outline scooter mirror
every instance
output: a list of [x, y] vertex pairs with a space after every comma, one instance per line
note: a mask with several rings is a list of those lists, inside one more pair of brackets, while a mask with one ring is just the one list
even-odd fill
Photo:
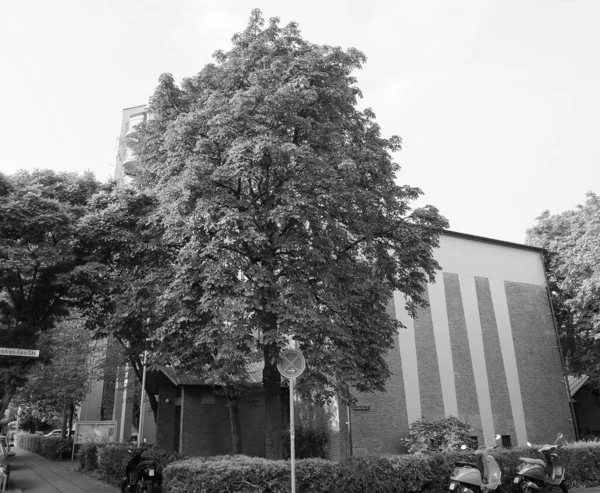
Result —
[[127, 450], [129, 454], [132, 454], [133, 453], [131, 449], [129, 449]]
[[563, 437], [562, 433], [558, 433], [557, 435], [557, 439], [562, 439]]
[[461, 450], [466, 450], [467, 446], [464, 444], [460, 446]]
[[495, 434], [495, 439], [497, 440], [501, 439], [501, 435], [497, 434], [496, 436]]
[[527, 446], [532, 447], [532, 444], [530, 442], [526, 442]]

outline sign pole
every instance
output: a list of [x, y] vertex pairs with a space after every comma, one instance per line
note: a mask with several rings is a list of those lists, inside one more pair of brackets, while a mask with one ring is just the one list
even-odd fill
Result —
[[295, 378], [289, 378], [289, 391], [290, 413], [290, 449], [291, 471], [291, 493], [295, 493], [295, 438], [294, 407], [294, 390]]
[[139, 449], [142, 442], [143, 429], [144, 425], [144, 412], [145, 394], [146, 372], [146, 365], [147, 351], [144, 351], [143, 364], [143, 368], [142, 387], [141, 391], [140, 412], [137, 446]]

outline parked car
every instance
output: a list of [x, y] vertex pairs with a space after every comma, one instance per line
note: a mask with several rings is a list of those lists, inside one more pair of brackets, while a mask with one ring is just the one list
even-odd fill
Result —
[[[45, 437], [60, 437], [61, 435], [61, 429], [57, 429], [53, 430], [47, 434], [43, 435]], [[71, 433], [71, 436], [74, 436], [75, 432], [75, 429], [73, 429]], [[67, 433], [68, 435], [68, 430]]]

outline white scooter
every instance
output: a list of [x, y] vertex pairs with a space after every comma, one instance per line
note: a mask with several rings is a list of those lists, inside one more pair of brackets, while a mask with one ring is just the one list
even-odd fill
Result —
[[[478, 463], [473, 462], [455, 461], [455, 468], [452, 473], [450, 479], [449, 491], [456, 493], [485, 493], [496, 490], [501, 482], [501, 469], [493, 456], [488, 453], [493, 449], [498, 448], [497, 444], [489, 447], [483, 447], [474, 452], [478, 457]], [[462, 445], [460, 449], [467, 450], [466, 445]], [[500, 439], [500, 435], [496, 435], [496, 440]]]
[[[514, 483], [518, 485], [520, 493], [532, 493], [539, 490], [545, 486], [557, 486], [564, 493], [568, 493], [568, 489], [564, 481], [565, 471], [564, 467], [560, 459], [555, 452], [558, 448], [557, 442], [563, 438], [563, 435], [559, 433], [554, 444], [546, 444], [537, 450], [544, 455], [545, 460], [522, 457], [518, 458], [521, 462], [517, 468]], [[531, 443], [527, 442], [527, 445], [531, 447]]]

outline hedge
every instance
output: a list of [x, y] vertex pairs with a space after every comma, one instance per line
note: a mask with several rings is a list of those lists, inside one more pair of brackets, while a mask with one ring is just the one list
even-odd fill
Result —
[[[82, 469], [94, 470], [102, 480], [114, 485], [119, 486], [125, 474], [125, 468], [131, 457], [128, 451], [133, 446], [125, 444], [102, 444], [94, 445], [90, 444], [83, 448], [79, 456]], [[185, 455], [152, 446], [148, 446], [142, 456], [147, 459], [155, 460], [159, 468], [164, 470], [167, 465], [175, 461], [184, 459]]]
[[46, 437], [34, 434], [20, 433], [16, 435], [16, 442], [18, 447], [52, 460], [70, 459], [72, 454], [73, 440], [65, 439], [58, 437]]
[[[449, 452], [429, 455], [408, 455], [384, 457], [353, 457], [338, 462], [321, 459], [303, 459], [296, 462], [296, 483], [298, 493], [400, 493], [442, 493], [447, 491], [450, 476], [456, 460], [473, 460], [463, 452]], [[238, 492], [287, 493], [290, 489], [290, 467], [288, 461], [276, 461], [244, 456], [222, 456], [207, 458], [192, 458], [170, 464], [164, 470], [164, 491], [170, 493], [209, 493]], [[600, 442], [580, 442], [562, 447], [559, 452], [567, 470], [567, 484], [571, 487], [600, 486]], [[535, 449], [526, 448], [499, 449], [493, 453], [502, 470], [502, 484], [498, 491], [510, 492], [520, 456], [542, 457]]]

